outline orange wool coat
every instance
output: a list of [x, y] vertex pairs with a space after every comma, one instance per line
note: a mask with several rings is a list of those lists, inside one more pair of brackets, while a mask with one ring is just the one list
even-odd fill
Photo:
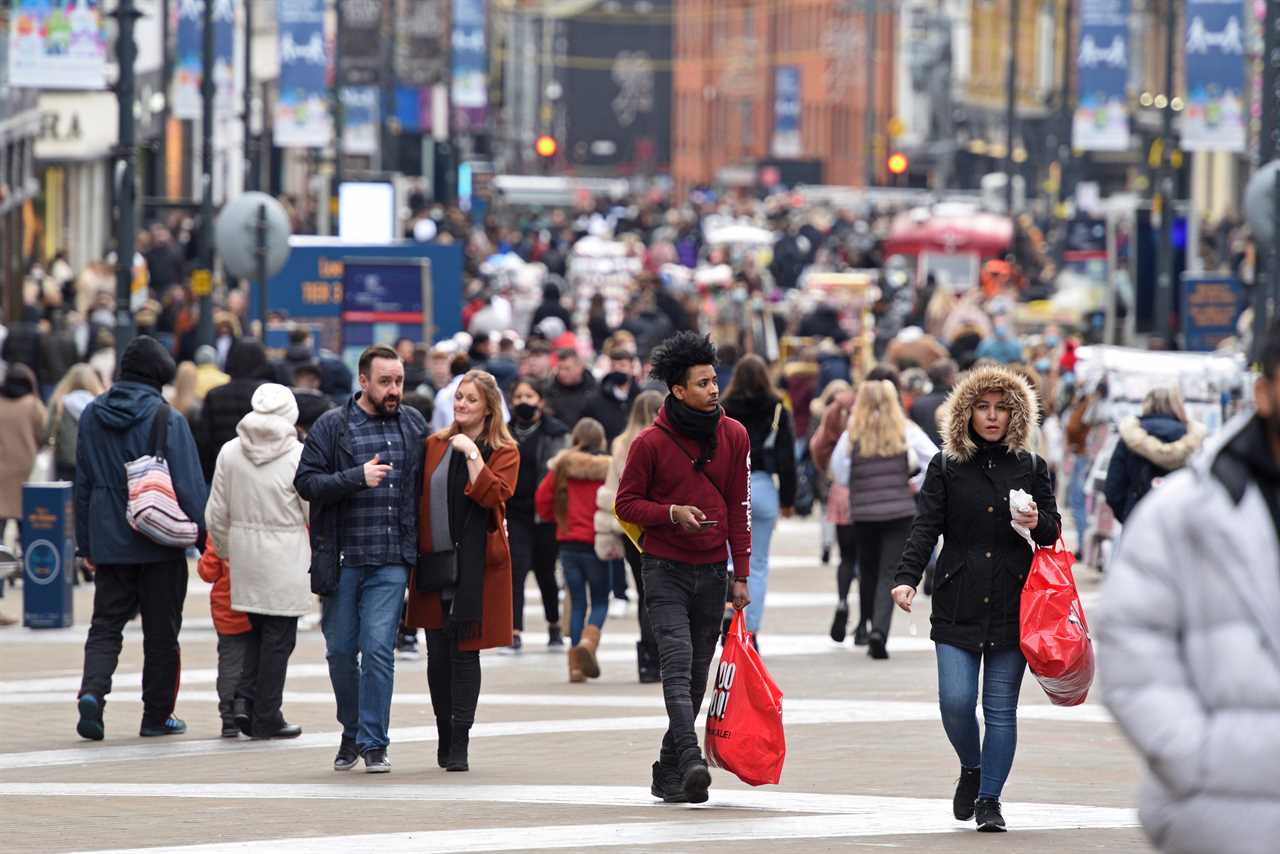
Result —
[[[493, 452], [488, 464], [467, 488], [466, 493], [489, 512], [483, 583], [481, 637], [459, 644], [462, 650], [478, 650], [510, 646], [513, 638], [513, 610], [512, 567], [506, 524], [506, 502], [513, 494], [519, 470], [519, 450], [513, 445]], [[444, 457], [448, 440], [433, 434], [426, 439], [419, 527], [419, 551], [426, 552], [432, 549], [429, 513], [431, 476]], [[411, 574], [406, 621], [408, 626], [436, 630], [444, 628], [444, 613], [439, 593], [418, 593]]]

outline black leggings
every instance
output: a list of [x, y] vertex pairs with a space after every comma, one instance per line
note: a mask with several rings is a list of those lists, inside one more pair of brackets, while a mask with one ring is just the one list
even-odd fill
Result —
[[449, 721], [453, 730], [467, 731], [474, 722], [481, 684], [480, 652], [459, 650], [456, 638], [447, 630], [427, 630], [426, 637], [428, 658], [427, 665], [428, 684], [434, 713], [439, 725]]
[[[857, 542], [852, 524], [836, 526], [836, 534], [840, 558], [837, 570], [837, 590], [839, 601], [846, 602], [848, 597], [852, 582], [858, 575], [858, 557]], [[870, 616], [864, 614], [864, 622]]]
[[548, 523], [536, 523], [532, 517], [508, 516], [508, 532], [512, 557], [513, 605], [514, 631], [521, 632], [524, 627], [523, 613], [525, 605], [525, 584], [529, 571], [533, 571], [541, 594], [545, 620], [550, 624], [559, 623], [558, 587], [556, 577], [556, 563], [558, 555], [558, 544], [556, 538], [556, 525]]
[[854, 529], [860, 561], [859, 591], [860, 595], [860, 610], [864, 626], [870, 620], [872, 630], [888, 636], [893, 613], [892, 589], [894, 571], [900, 559], [910, 532], [912, 516], [899, 519], [854, 523]]

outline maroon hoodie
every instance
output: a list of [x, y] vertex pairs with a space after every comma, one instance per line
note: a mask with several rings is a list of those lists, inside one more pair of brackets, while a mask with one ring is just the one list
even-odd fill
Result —
[[[665, 408], [660, 410], [654, 425], [641, 432], [632, 443], [614, 501], [618, 517], [644, 528], [643, 552], [658, 558], [692, 564], [717, 563], [732, 555], [735, 578], [748, 577], [751, 545], [750, 439], [744, 425], [722, 413], [717, 432], [717, 446], [712, 459], [700, 473], [692, 467], [701, 450], [696, 440], [680, 434], [666, 417]], [[688, 534], [670, 520], [671, 505], [688, 505], [697, 507], [719, 524]]]

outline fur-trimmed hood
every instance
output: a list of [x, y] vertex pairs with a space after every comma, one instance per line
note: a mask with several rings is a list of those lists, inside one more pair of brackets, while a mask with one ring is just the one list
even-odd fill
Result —
[[977, 453], [977, 446], [970, 434], [969, 427], [972, 410], [981, 396], [990, 391], [1001, 391], [1010, 408], [1010, 421], [1004, 444], [1016, 451], [1033, 451], [1038, 407], [1037, 394], [1026, 380], [1008, 368], [1001, 366], [984, 366], [972, 370], [962, 375], [944, 403], [938, 408], [937, 419], [940, 434], [943, 440], [943, 452], [950, 459], [957, 462], [967, 462]]
[[611, 459], [610, 455], [592, 454], [577, 450], [568, 449], [559, 453], [548, 462], [548, 469], [567, 479], [579, 480], [604, 481], [608, 475]]
[[[1185, 432], [1175, 439], [1160, 436], [1148, 428], [1154, 425], [1144, 426], [1141, 419], [1134, 415], [1121, 420], [1118, 427], [1120, 438], [1133, 453], [1146, 459], [1162, 469], [1172, 471], [1183, 467], [1192, 454], [1200, 448], [1207, 434], [1206, 427], [1195, 422], [1187, 422]], [[1174, 419], [1160, 419], [1170, 421]]]

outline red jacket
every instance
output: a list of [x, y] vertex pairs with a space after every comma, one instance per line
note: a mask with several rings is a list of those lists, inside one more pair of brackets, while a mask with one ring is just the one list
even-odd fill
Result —
[[[697, 441], [679, 434], [660, 409], [655, 425], [641, 432], [632, 443], [615, 498], [615, 508], [620, 519], [640, 525], [644, 530], [642, 550], [655, 557], [692, 564], [717, 563], [732, 555], [735, 578], [748, 577], [751, 546], [750, 439], [744, 425], [722, 413], [717, 434], [717, 448], [710, 462], [698, 473], [691, 464], [700, 452]], [[673, 505], [693, 505], [718, 524], [688, 534], [670, 521], [669, 508]]]
[[597, 492], [607, 477], [611, 458], [606, 455], [595, 455], [576, 450], [567, 450], [553, 458], [548, 465], [548, 472], [535, 493], [535, 511], [541, 519], [555, 519], [557, 499], [568, 498], [564, 524], [557, 523], [557, 541], [580, 543], [594, 545], [595, 537], [594, 519]]
[[219, 556], [210, 541], [197, 564], [197, 572], [203, 580], [213, 585], [210, 595], [211, 614], [216, 632], [221, 635], [236, 635], [249, 632], [252, 628], [248, 616], [231, 608], [230, 595], [230, 581], [227, 562]]

